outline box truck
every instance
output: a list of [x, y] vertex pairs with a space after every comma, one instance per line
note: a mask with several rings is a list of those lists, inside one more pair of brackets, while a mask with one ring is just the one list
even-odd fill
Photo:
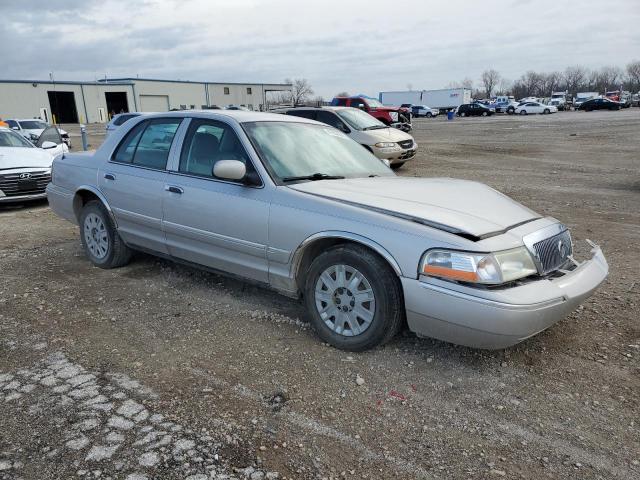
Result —
[[379, 99], [382, 104], [391, 106], [396, 105], [408, 104], [415, 105], [425, 105], [443, 112], [454, 109], [463, 104], [471, 103], [471, 90], [464, 88], [456, 88], [454, 89], [424, 90], [379, 92]]

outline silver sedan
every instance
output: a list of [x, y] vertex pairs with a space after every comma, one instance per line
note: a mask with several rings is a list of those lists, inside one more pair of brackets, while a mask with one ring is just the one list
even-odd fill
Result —
[[312, 325], [323, 340], [341, 349], [360, 351], [390, 340], [405, 325], [418, 334], [479, 348], [501, 348], [513, 345], [555, 324], [591, 295], [608, 274], [608, 266], [600, 249], [593, 244], [591, 259], [581, 262], [574, 258], [571, 234], [561, 222], [538, 214], [481, 183], [444, 178], [409, 178], [396, 176], [387, 166], [337, 129], [303, 118], [245, 111], [185, 112], [150, 115], [131, 119], [111, 135], [93, 155], [69, 154], [53, 163], [53, 179], [46, 192], [54, 212], [79, 225], [81, 240], [89, 260], [101, 269], [126, 265], [135, 249], [256, 282], [304, 301]]

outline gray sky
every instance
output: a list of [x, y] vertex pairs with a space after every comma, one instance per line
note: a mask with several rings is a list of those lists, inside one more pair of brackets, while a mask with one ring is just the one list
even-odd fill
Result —
[[1, 78], [24, 79], [46, 79], [52, 71], [56, 79], [90, 80], [107, 75], [238, 82], [280, 82], [286, 77], [306, 77], [319, 95], [329, 98], [340, 91], [375, 95], [380, 91], [413, 88], [440, 88], [469, 76], [479, 87], [481, 71], [492, 67], [512, 81], [527, 70], [552, 71], [578, 64], [594, 69], [608, 64], [623, 67], [631, 60], [640, 59], [640, 0], [487, 0], [447, 1], [411, 0], [380, 1], [250, 0], [157, 0], [0, 0]]

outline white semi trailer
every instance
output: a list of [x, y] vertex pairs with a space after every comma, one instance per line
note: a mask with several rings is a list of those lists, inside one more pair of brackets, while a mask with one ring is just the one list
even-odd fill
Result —
[[379, 98], [380, 102], [387, 106], [396, 106], [405, 104], [418, 105], [425, 105], [435, 109], [439, 109], [442, 112], [456, 108], [463, 104], [471, 103], [471, 90], [464, 88], [455, 88], [453, 89], [423, 90], [397, 91], [379, 92]]

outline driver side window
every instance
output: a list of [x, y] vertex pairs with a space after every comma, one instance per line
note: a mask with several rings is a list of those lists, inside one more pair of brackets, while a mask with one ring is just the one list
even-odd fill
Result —
[[220, 160], [238, 160], [244, 163], [248, 171], [253, 169], [252, 165], [245, 150], [233, 129], [225, 123], [210, 120], [192, 119], [190, 126], [184, 141], [180, 158], [179, 172], [211, 178], [216, 178], [213, 173], [214, 164]]

